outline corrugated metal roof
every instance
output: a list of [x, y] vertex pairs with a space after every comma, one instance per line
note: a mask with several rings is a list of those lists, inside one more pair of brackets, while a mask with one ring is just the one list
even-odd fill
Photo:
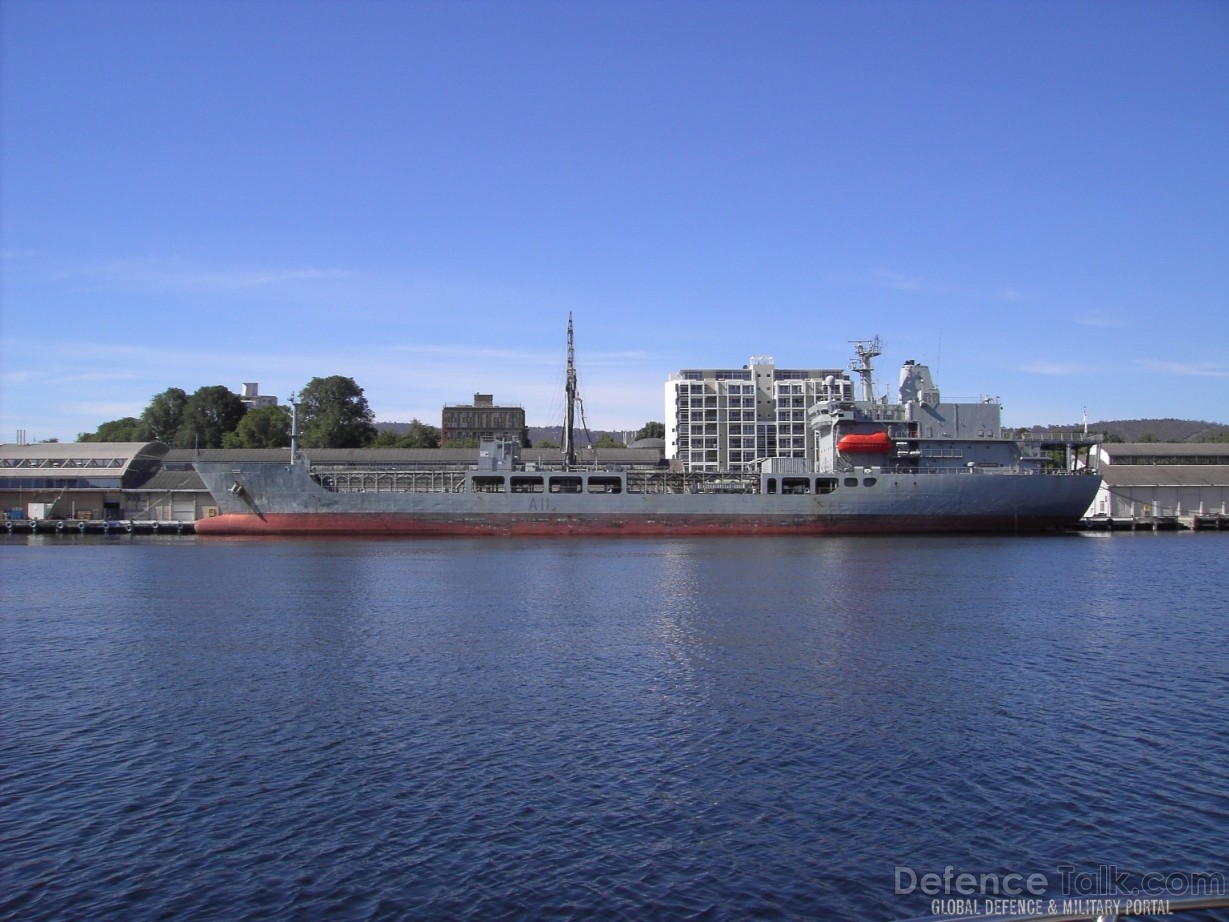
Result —
[[263, 461], [276, 462], [289, 460], [290, 454], [288, 449], [205, 449], [178, 448], [169, 450], [163, 460], [165, 464], [189, 464], [196, 459], [204, 461]]
[[[362, 464], [439, 462], [477, 463], [478, 449], [301, 449], [302, 456], [314, 463], [355, 463]], [[190, 463], [194, 460], [214, 462], [288, 462], [291, 454], [287, 448], [265, 449], [222, 449], [172, 449], [163, 460], [167, 463]]]
[[444, 449], [304, 449], [303, 454], [311, 463], [330, 464], [350, 463], [370, 465], [375, 464], [425, 464], [433, 462], [441, 464], [476, 464], [478, 457], [478, 448]]
[[1149, 459], [1170, 457], [1211, 458], [1224, 457], [1224, 463], [1229, 464], [1229, 443], [1188, 443], [1139, 442], [1135, 443], [1102, 443], [1099, 452], [1113, 463], [1122, 464], [1132, 458]]
[[135, 489], [145, 492], [172, 491], [180, 490], [199, 491], [205, 491], [205, 485], [199, 476], [193, 471], [171, 471], [163, 470]]
[[0, 460], [33, 458], [63, 460], [68, 459], [100, 459], [123, 458], [126, 463], [139, 455], [151, 458], [163, 457], [169, 449], [162, 442], [42, 442], [20, 445], [9, 443], [0, 445]]
[[57, 481], [114, 479], [127, 477], [139, 461], [138, 469], [151, 467], [167, 453], [167, 446], [160, 442], [74, 442], [70, 443], [36, 443], [24, 445], [8, 444], [0, 445], [0, 469], [6, 479], [24, 481], [53, 479]]
[[[597, 462], [651, 463], [661, 458], [663, 452], [652, 448], [583, 448], [576, 451], [579, 463], [591, 462], [596, 454]], [[521, 460], [525, 462], [562, 463], [563, 449], [553, 448], [530, 448], [521, 450]]]
[[1102, 468], [1100, 474], [1108, 487], [1162, 486], [1204, 486], [1229, 487], [1229, 465], [1202, 464], [1186, 465], [1147, 464], [1143, 465], [1109, 465]]
[[[407, 449], [364, 449], [302, 449], [302, 455], [314, 464], [346, 464], [369, 465], [379, 464], [446, 465], [472, 465], [478, 462], [478, 448]], [[172, 449], [167, 452], [164, 463], [187, 464], [195, 460], [218, 462], [285, 462], [289, 460], [289, 449]], [[596, 452], [597, 463], [619, 463], [652, 464], [661, 459], [661, 450], [654, 448], [598, 448]], [[520, 450], [523, 462], [561, 463], [562, 450], [530, 448]], [[591, 461], [594, 457], [591, 449], [578, 451], [582, 461]]]

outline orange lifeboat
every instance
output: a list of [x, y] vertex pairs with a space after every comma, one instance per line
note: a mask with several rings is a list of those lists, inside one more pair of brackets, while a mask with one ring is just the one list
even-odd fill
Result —
[[867, 434], [849, 434], [842, 437], [837, 444], [837, 450], [842, 453], [886, 453], [892, 450], [893, 444], [891, 439], [885, 431]]

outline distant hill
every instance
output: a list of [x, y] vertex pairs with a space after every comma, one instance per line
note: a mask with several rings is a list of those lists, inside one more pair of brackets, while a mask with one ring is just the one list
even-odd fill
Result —
[[[1088, 431], [1095, 433], [1104, 432], [1110, 439], [1125, 442], [1214, 442], [1229, 441], [1229, 425], [1197, 420], [1168, 419], [1137, 419], [1088, 422]], [[1083, 422], [1063, 425], [1036, 427], [1041, 430], [1077, 430], [1083, 428]]]

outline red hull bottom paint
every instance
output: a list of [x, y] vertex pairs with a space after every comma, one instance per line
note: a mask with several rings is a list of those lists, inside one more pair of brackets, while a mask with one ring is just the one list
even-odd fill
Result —
[[437, 518], [390, 514], [267, 514], [263, 516], [229, 513], [196, 521], [196, 534], [207, 536], [333, 536], [408, 537], [485, 536], [502, 537], [597, 536], [612, 537], [883, 534], [894, 533], [969, 532], [1036, 532], [1061, 529], [1070, 520], [1046, 517], [972, 516], [928, 517], [857, 515], [814, 518], [776, 517], [675, 516], [652, 519], [624, 519], [600, 516], [541, 518]]

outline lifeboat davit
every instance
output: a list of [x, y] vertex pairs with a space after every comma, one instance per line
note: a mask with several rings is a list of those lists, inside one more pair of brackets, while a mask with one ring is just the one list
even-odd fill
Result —
[[886, 432], [881, 431], [876, 433], [862, 434], [849, 434], [844, 436], [838, 441], [837, 450], [842, 453], [886, 453], [892, 450], [893, 444], [891, 439]]

